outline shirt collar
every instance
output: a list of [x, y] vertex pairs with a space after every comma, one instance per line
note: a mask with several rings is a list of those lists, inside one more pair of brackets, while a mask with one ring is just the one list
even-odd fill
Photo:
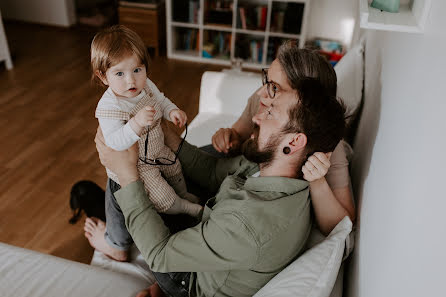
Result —
[[247, 190], [259, 192], [277, 192], [284, 193], [288, 195], [292, 195], [296, 193], [307, 189], [309, 184], [307, 181], [302, 180], [293, 178], [281, 177], [263, 177], [248, 177], [245, 183], [244, 188]]
[[261, 176], [255, 177], [251, 176], [259, 170], [258, 164], [251, 162], [249, 163], [247, 173], [247, 178], [244, 187], [246, 190], [260, 192], [273, 192], [284, 193], [288, 195], [291, 195], [301, 191], [305, 190], [309, 187], [309, 183], [306, 181], [301, 179], [284, 177], [274, 176], [263, 177]]

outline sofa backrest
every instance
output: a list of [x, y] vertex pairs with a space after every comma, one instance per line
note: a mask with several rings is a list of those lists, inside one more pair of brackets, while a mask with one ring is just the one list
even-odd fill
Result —
[[217, 72], [208, 71], [203, 74], [200, 91], [199, 113], [208, 112], [219, 114], [230, 114], [239, 117], [246, 106], [248, 98], [261, 86], [261, 77], [260, 73], [243, 72], [231, 70], [227, 70], [229, 71]]

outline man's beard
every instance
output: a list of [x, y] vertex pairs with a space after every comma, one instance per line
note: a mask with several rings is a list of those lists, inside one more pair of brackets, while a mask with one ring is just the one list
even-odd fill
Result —
[[259, 149], [258, 137], [259, 133], [259, 127], [256, 125], [254, 128], [254, 138], [250, 138], [243, 143], [242, 150], [243, 155], [250, 161], [253, 162], [258, 163], [260, 167], [268, 167], [274, 159], [277, 148], [280, 141], [282, 137], [279, 135], [274, 135], [270, 136], [264, 149], [262, 150]]

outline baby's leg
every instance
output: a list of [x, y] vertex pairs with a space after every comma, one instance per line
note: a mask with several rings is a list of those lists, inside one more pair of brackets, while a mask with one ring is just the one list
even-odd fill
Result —
[[127, 261], [128, 257], [128, 251], [133, 242], [131, 237], [126, 228], [123, 214], [114, 196], [114, 192], [120, 189], [119, 185], [112, 180], [108, 179], [105, 196], [106, 218], [107, 222], [106, 225], [101, 221], [97, 219], [87, 219], [84, 228], [86, 232], [85, 236], [87, 237], [91, 245], [108, 256], [119, 261]]
[[156, 166], [151, 168], [140, 168], [140, 176], [143, 181], [149, 198], [155, 206], [157, 211], [169, 214], [174, 214], [185, 213], [194, 216], [198, 216], [202, 208], [201, 205], [193, 203], [179, 197], [174, 190], [164, 178], [161, 174], [160, 170]]
[[[164, 177], [165, 177], [167, 181], [172, 187], [179, 196], [191, 202], [195, 203], [199, 203], [200, 199], [196, 196], [188, 192], [184, 176], [183, 176], [180, 162], [178, 160], [175, 164], [168, 166], [163, 166], [160, 168]], [[174, 158], [173, 152], [171, 157]]]
[[167, 214], [175, 214], [184, 213], [195, 217], [199, 217], [203, 208], [200, 204], [197, 204], [181, 198], [178, 195], [173, 204], [169, 209], [164, 212]]
[[180, 171], [180, 174], [174, 176], [166, 177], [167, 182], [169, 183], [178, 195], [179, 196], [193, 203], [198, 203], [200, 202], [199, 198], [191, 193], [187, 192], [187, 188], [184, 177]]

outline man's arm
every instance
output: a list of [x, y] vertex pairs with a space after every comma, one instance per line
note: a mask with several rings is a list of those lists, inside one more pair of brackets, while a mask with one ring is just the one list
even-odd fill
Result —
[[138, 180], [138, 172], [136, 166], [138, 158], [138, 148], [136, 144], [126, 151], [115, 151], [105, 145], [101, 129], [98, 128], [95, 140], [100, 159], [102, 164], [117, 174], [122, 187], [119, 191], [115, 192], [115, 196], [125, 217], [126, 226], [151, 269], [155, 271], [200, 271], [238, 269], [246, 269], [252, 266], [257, 260], [257, 245], [252, 234], [242, 221], [232, 213], [228, 213], [213, 211], [207, 221], [196, 226], [172, 235], [157, 212], [152, 202], [148, 199], [142, 182]]
[[241, 144], [247, 139], [248, 139], [253, 129], [252, 117], [257, 113], [259, 101], [259, 95], [257, 94], [258, 90], [256, 90], [251, 96], [248, 100], [248, 103], [239, 119], [233, 124], [231, 128], [220, 128], [212, 137], [212, 144], [217, 151], [227, 153], [238, 153], [240, 149]]
[[[182, 166], [183, 174], [196, 184], [207, 189], [211, 192], [216, 192], [224, 179], [228, 174], [235, 171], [240, 166], [241, 156], [231, 159], [219, 159], [208, 154], [202, 151], [196, 147], [190, 144], [185, 141], [179, 154], [179, 158]], [[181, 142], [181, 137], [167, 125], [167, 123], [163, 122], [162, 126], [164, 134], [164, 140], [166, 145], [174, 151], [176, 151]]]
[[121, 151], [127, 149], [140, 139], [139, 135], [135, 132], [130, 122], [125, 123], [124, 121], [111, 119], [98, 118], [99, 123], [104, 135], [106, 144], [115, 150]]
[[129, 184], [114, 194], [122, 210], [125, 217], [126, 226], [140, 251], [151, 269], [158, 272], [181, 271], [211, 271], [234, 269], [247, 269], [253, 266], [257, 260], [257, 246], [253, 236], [242, 220], [230, 213], [213, 211], [208, 221], [201, 223], [194, 227], [171, 235], [168, 229], [150, 201], [147, 197], [142, 182], [138, 181]]

